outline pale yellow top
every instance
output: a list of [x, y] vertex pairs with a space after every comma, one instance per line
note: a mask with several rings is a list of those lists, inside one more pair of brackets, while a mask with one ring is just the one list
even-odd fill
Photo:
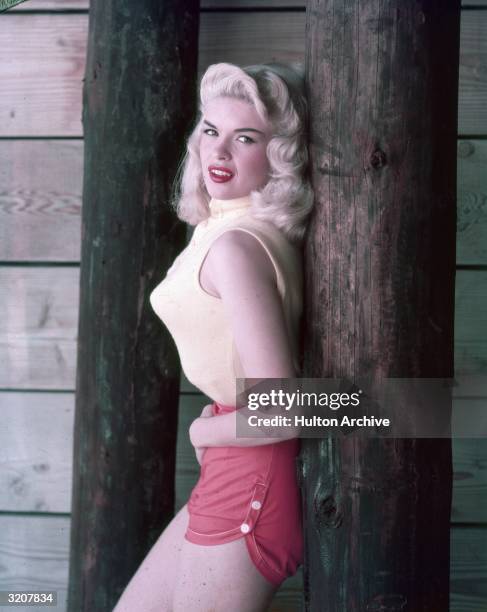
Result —
[[301, 253], [273, 223], [255, 219], [250, 212], [250, 196], [229, 200], [211, 200], [209, 204], [211, 216], [197, 225], [189, 243], [176, 259], [163, 280], [151, 293], [150, 302], [155, 312], [162, 320], [172, 334], [179, 353], [182, 368], [188, 380], [212, 400], [227, 406], [236, 406], [236, 379], [245, 377], [234, 343], [231, 327], [225, 316], [221, 299], [206, 292], [198, 282], [201, 266], [214, 240], [225, 232], [231, 230], [244, 231], [254, 236], [266, 250], [276, 270], [278, 289], [283, 303], [285, 318], [293, 352], [294, 367], [299, 376], [298, 348], [300, 319], [302, 311], [302, 274]]

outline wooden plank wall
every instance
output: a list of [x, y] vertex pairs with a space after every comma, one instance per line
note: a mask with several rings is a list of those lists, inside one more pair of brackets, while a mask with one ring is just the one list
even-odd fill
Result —
[[[76, 349], [83, 147], [81, 117], [81, 98], [88, 20], [88, 0], [31, 0], [0, 16], [0, 252], [0, 568], [0, 589], [53, 589], [58, 591], [58, 611], [64, 611], [67, 585], [71, 489], [72, 443]], [[458, 164], [458, 217], [455, 356], [456, 387], [454, 409], [460, 411], [487, 407], [487, 216], [487, 0], [471, 0], [462, 7]], [[242, 64], [273, 60], [303, 60], [305, 9], [303, 0], [202, 0], [199, 73], [212, 63], [226, 61]], [[484, 439], [454, 439], [454, 496], [451, 538], [452, 558], [451, 609], [457, 612], [479, 612], [487, 609], [487, 446]], [[177, 509], [184, 504], [197, 478], [197, 464], [186, 431], [207, 400], [184, 380], [181, 394], [177, 473]], [[274, 600], [273, 611], [301, 610], [301, 573], [284, 584]]]

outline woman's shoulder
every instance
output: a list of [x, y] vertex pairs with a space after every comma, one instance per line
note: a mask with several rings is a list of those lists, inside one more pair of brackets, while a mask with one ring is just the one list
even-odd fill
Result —
[[227, 226], [212, 242], [208, 255], [209, 265], [213, 270], [213, 274], [217, 274], [217, 268], [231, 268], [235, 273], [237, 277], [242, 274], [258, 280], [274, 280], [281, 294], [284, 295], [287, 283], [298, 284], [301, 271], [301, 253], [292, 243], [288, 241], [284, 233], [272, 223], [257, 219], [249, 219], [246, 215]]
[[297, 257], [301, 250], [300, 247], [294, 242], [289, 239], [285, 232], [274, 223], [269, 220], [260, 219], [250, 215], [246, 215], [235, 220], [227, 230], [240, 230], [248, 233], [252, 235], [263, 244], [273, 251], [276, 255], [280, 255], [286, 259], [290, 257]]
[[208, 264], [215, 274], [219, 274], [219, 270], [230, 270], [237, 278], [242, 276], [263, 280], [276, 279], [275, 266], [275, 259], [264, 242], [250, 232], [242, 231], [242, 227], [233, 227], [216, 238], [212, 244], [208, 257]]

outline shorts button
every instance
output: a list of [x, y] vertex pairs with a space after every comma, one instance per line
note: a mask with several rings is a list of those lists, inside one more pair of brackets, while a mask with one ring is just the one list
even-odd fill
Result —
[[243, 523], [240, 528], [243, 533], [248, 533], [250, 531], [250, 527], [247, 523]]
[[251, 505], [253, 509], [258, 510], [261, 508], [261, 503], [258, 501], [253, 501]]

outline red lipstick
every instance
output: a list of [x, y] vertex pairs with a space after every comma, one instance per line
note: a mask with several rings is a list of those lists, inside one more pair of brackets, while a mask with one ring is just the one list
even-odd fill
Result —
[[210, 178], [215, 182], [220, 183], [226, 182], [232, 179], [234, 174], [231, 170], [225, 167], [221, 166], [215, 166], [213, 165], [208, 168]]

